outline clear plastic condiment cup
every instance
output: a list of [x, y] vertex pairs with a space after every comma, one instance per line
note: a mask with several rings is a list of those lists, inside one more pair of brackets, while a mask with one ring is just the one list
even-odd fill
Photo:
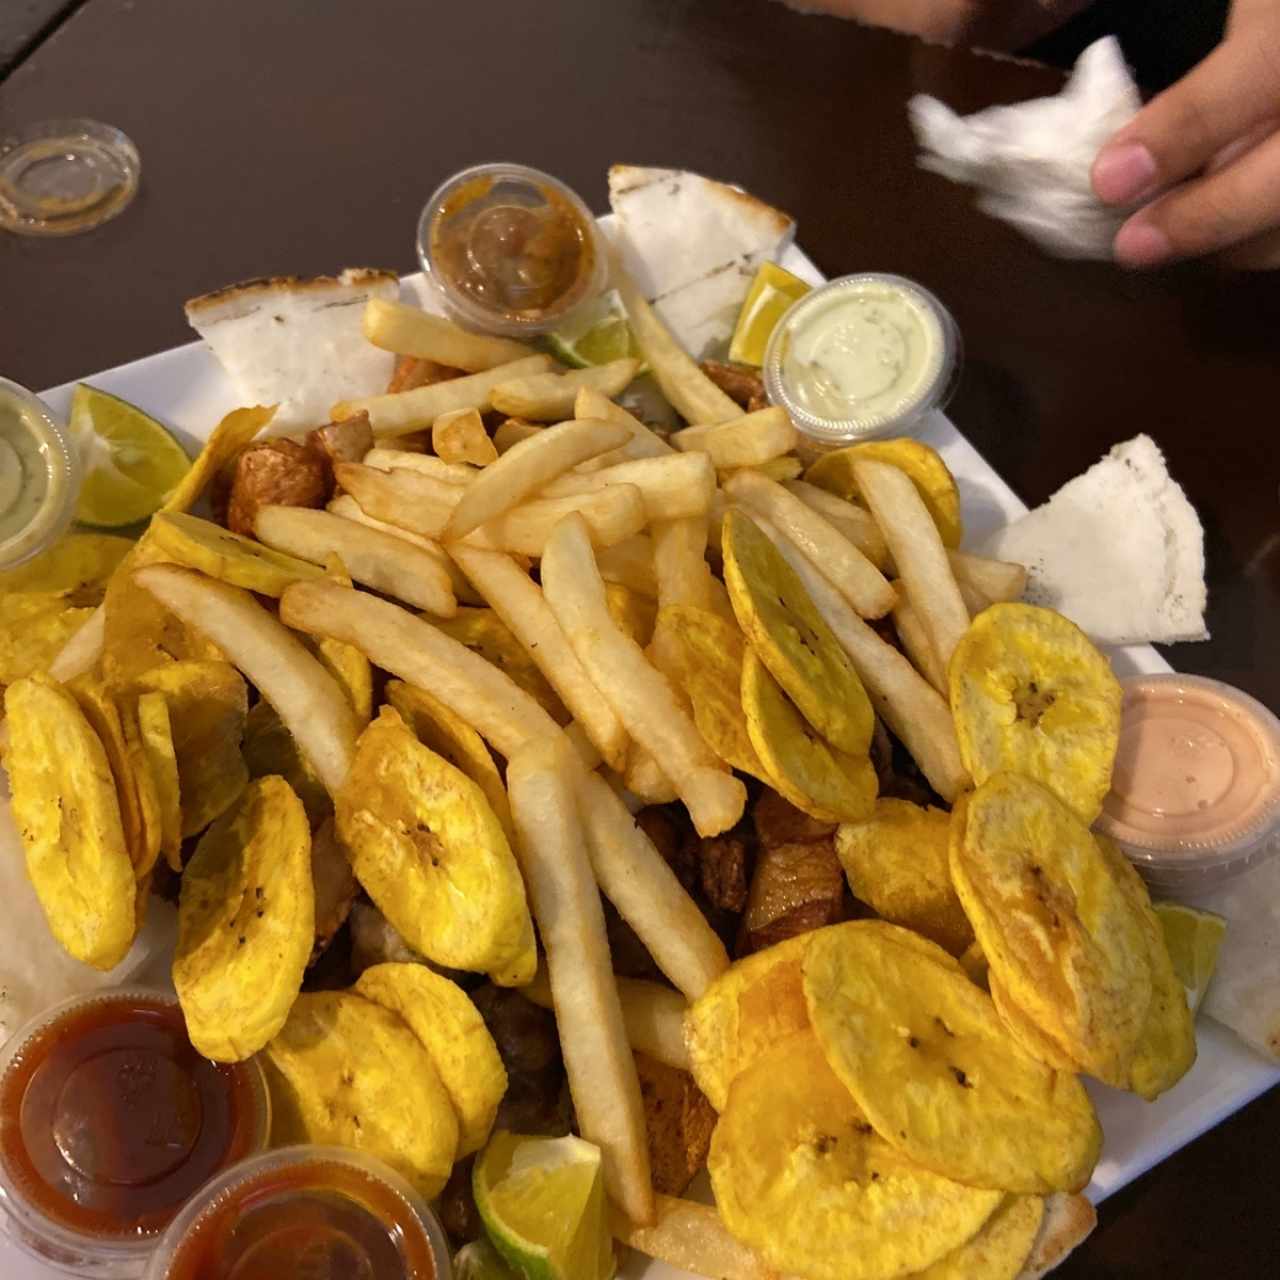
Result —
[[[66, 530], [73, 519], [79, 496], [81, 473], [78, 454], [66, 430], [57, 421], [42, 400], [20, 385], [0, 376], [0, 490], [0, 571], [15, 567], [50, 547]], [[5, 516], [20, 499], [20, 491], [37, 481], [25, 468], [34, 456], [43, 463], [44, 498], [20, 527], [5, 529]], [[24, 432], [25, 451], [18, 441], [5, 439], [9, 431]]]
[[[0, 1049], [0, 1231], [30, 1256], [61, 1272], [97, 1280], [139, 1280], [162, 1235], [185, 1202], [218, 1168], [266, 1148], [271, 1124], [270, 1097], [260, 1063], [253, 1059], [224, 1068], [206, 1061], [189, 1045], [179, 1005], [173, 994], [145, 987], [107, 987], [61, 1002], [25, 1023]], [[124, 1219], [119, 1205], [136, 1194], [136, 1216]]]
[[[837, 278], [801, 297], [786, 311], [771, 334], [762, 369], [766, 392], [772, 404], [784, 407], [805, 440], [801, 450], [811, 455], [880, 436], [911, 434], [922, 425], [930, 413], [946, 406], [958, 382], [963, 358], [959, 331], [950, 313], [934, 294], [912, 280], [891, 273], [865, 272]], [[822, 339], [825, 355], [857, 362], [859, 377], [868, 394], [844, 394], [831, 378], [819, 387], [812, 372], [818, 362], [803, 360], [803, 350]], [[897, 383], [889, 381], [895, 370], [902, 375]]]
[[[226, 1170], [206, 1184], [172, 1223], [152, 1256], [145, 1280], [238, 1280], [243, 1275], [271, 1274], [282, 1280], [452, 1280], [447, 1236], [428, 1204], [401, 1176], [381, 1161], [359, 1151], [341, 1147], [301, 1144], [262, 1153]], [[378, 1214], [395, 1215], [391, 1225]], [[366, 1227], [376, 1248], [363, 1233]]]
[[1120, 738], [1112, 785], [1094, 829], [1116, 841], [1157, 895], [1194, 897], [1280, 854], [1280, 719], [1250, 695], [1218, 680], [1174, 673], [1131, 677], [1122, 682], [1124, 693]]

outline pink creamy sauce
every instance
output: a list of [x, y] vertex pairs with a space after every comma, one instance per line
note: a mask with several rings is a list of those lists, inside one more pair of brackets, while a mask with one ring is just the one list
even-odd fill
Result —
[[1253, 699], [1219, 683], [1191, 679], [1126, 680], [1120, 739], [1113, 775], [1113, 788], [1105, 801], [1098, 829], [1124, 843], [1170, 856], [1201, 857], [1210, 850], [1226, 852], [1242, 840], [1248, 843], [1263, 833], [1258, 829], [1280, 817], [1280, 731], [1274, 718]]

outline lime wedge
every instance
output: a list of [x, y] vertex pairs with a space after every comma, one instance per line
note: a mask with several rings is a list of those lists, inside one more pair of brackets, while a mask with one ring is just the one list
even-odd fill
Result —
[[622, 358], [640, 356], [628, 324], [624, 308], [616, 291], [610, 291], [575, 313], [568, 326], [547, 335], [547, 342], [553, 354], [565, 364], [581, 368], [607, 363]]
[[740, 311], [730, 345], [729, 361], [757, 366], [762, 365], [769, 339], [782, 316], [794, 302], [811, 290], [811, 286], [775, 263], [766, 262], [759, 268]]
[[1227, 921], [1217, 914], [1174, 902], [1155, 902], [1153, 908], [1160, 922], [1175, 973], [1186, 989], [1189, 1009], [1194, 1013], [1201, 1001], [1215, 970], [1218, 952], [1227, 927]]
[[492, 1245], [525, 1280], [608, 1280], [615, 1268], [611, 1238], [606, 1222], [600, 1151], [593, 1145], [573, 1136], [551, 1139], [496, 1132], [474, 1167], [473, 1186], [477, 1207]]
[[192, 465], [184, 450], [166, 427], [123, 399], [81, 383], [73, 394], [69, 425], [79, 453], [84, 473], [76, 517], [82, 523], [108, 529], [131, 525], [155, 513]]
[[453, 1258], [454, 1280], [519, 1280], [517, 1276], [485, 1238], [464, 1246]]

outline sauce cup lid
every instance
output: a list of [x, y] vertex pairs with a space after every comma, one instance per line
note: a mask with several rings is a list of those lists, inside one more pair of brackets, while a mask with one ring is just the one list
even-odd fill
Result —
[[[769, 402], [785, 408], [798, 430], [819, 448], [833, 448], [888, 434], [907, 434], [919, 427], [931, 412], [945, 407], [956, 387], [963, 359], [960, 333], [950, 312], [934, 294], [913, 280], [892, 273], [864, 272], [842, 276], [806, 293], [785, 312], [770, 336], [762, 371]], [[788, 374], [787, 363], [797, 334], [825, 309], [837, 305], [841, 297], [865, 297], [869, 294], [897, 295], [912, 317], [913, 332], [903, 335], [904, 345], [913, 342], [936, 344], [925, 356], [925, 367], [917, 383], [895, 401], [860, 408], [850, 400], [847, 414], [827, 416], [808, 404]]]
[[66, 429], [57, 422], [47, 405], [29, 390], [8, 379], [0, 377], [0, 399], [9, 398], [21, 406], [48, 468], [51, 492], [31, 520], [10, 537], [0, 540], [0, 570], [13, 568], [46, 550], [66, 531], [73, 519], [79, 497], [81, 470], [77, 451]]

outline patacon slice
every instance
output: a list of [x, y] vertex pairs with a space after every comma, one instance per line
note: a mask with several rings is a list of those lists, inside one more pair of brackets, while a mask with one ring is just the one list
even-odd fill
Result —
[[600, 1149], [572, 1135], [556, 1139], [523, 1136], [503, 1131], [495, 1135], [476, 1164], [472, 1178], [476, 1204], [487, 1233], [496, 1250], [527, 1280], [608, 1280], [616, 1268], [606, 1216]]

